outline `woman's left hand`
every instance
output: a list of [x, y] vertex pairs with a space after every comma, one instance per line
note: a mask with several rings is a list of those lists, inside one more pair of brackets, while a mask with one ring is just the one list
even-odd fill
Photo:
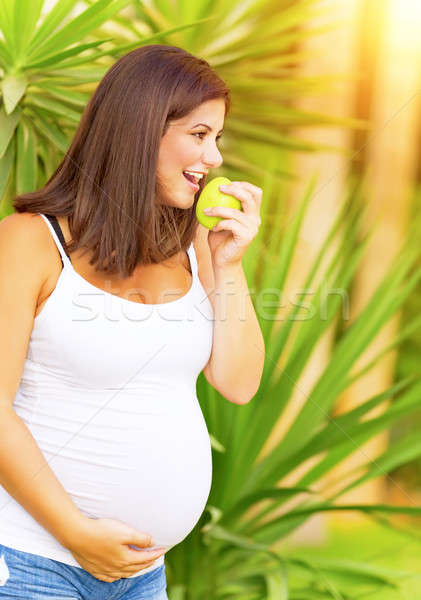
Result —
[[242, 204], [242, 210], [226, 207], [211, 207], [210, 212], [204, 212], [209, 216], [224, 217], [221, 221], [209, 231], [208, 242], [211, 252], [213, 265], [218, 268], [234, 264], [239, 264], [248, 247], [257, 234], [261, 224], [260, 209], [262, 198], [262, 189], [248, 182], [234, 181], [230, 184], [219, 186], [220, 191], [236, 197]]

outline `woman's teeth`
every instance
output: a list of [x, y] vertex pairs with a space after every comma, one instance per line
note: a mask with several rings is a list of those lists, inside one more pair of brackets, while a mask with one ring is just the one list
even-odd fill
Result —
[[204, 174], [191, 172], [187, 171], [184, 171], [183, 174], [186, 175], [189, 180], [195, 183], [197, 183], [202, 179], [203, 175]]

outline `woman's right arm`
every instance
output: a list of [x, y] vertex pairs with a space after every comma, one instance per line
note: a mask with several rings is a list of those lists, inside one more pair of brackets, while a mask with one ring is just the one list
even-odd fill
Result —
[[134, 573], [147, 566], [163, 554], [162, 550], [152, 551], [135, 551], [122, 544], [133, 544], [139, 546], [147, 546], [151, 543], [150, 536], [136, 531], [123, 523], [109, 519], [89, 519], [82, 514], [53, 472], [28, 428], [14, 410], [13, 403], [21, 378], [39, 295], [48, 273], [48, 258], [51, 254], [42, 219], [28, 214], [13, 214], [0, 221], [0, 469], [0, 484], [27, 512], [64, 546], [73, 552], [80, 564], [95, 576], [105, 581], [111, 581]]
[[43, 236], [35, 217], [27, 214], [13, 214], [0, 221], [0, 430], [0, 484], [46, 529], [62, 543], [66, 543], [80, 522], [81, 514], [54, 475], [29, 430], [13, 409], [13, 403], [20, 381], [32, 328], [39, 293], [46, 277], [46, 265], [43, 257], [49, 255], [42, 251]]

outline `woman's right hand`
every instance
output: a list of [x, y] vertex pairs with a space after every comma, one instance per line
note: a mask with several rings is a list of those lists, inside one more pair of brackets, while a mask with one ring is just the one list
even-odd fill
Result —
[[102, 581], [111, 582], [121, 578], [126, 578], [149, 566], [167, 550], [163, 547], [159, 547], [152, 550], [137, 550], [130, 548], [129, 544], [144, 548], [155, 545], [149, 534], [140, 532], [118, 520], [106, 518], [93, 519], [83, 516], [82, 525], [73, 538], [66, 546], [80, 565], [93, 576]]

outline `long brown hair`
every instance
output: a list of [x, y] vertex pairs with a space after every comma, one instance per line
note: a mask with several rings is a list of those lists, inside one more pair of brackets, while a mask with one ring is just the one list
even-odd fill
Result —
[[118, 273], [124, 278], [131, 275], [136, 265], [160, 262], [187, 248], [193, 239], [197, 224], [195, 213], [196, 202], [205, 183], [203, 177], [192, 208], [182, 209], [155, 202], [160, 188], [156, 175], [160, 142], [170, 122], [184, 117], [203, 102], [223, 97], [227, 113], [230, 107], [230, 92], [224, 81], [214, 72], [207, 61], [199, 58], [176, 46], [153, 44], [138, 48], [121, 57], [107, 72], [98, 85], [84, 111], [68, 151], [54, 173], [41, 189], [17, 196], [12, 203], [17, 212], [41, 213], [68, 217], [71, 240], [67, 245], [69, 254], [82, 247], [92, 251], [91, 264], [96, 264], [96, 270]]

